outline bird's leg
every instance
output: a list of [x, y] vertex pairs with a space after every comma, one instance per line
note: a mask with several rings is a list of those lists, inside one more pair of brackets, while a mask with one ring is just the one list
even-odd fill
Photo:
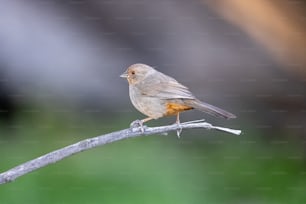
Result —
[[182, 129], [179, 116], [180, 113], [178, 112], [177, 114], [176, 123], [178, 127], [177, 131], [177, 135], [179, 139], [180, 137], [180, 135], [182, 131]]
[[141, 120], [138, 119], [132, 122], [130, 125], [131, 128], [138, 127], [139, 127], [142, 133], [144, 133], [144, 128], [143, 123], [147, 122], [148, 121], [154, 119], [149, 117]]
[[154, 118], [149, 117], [141, 120], [143, 124], [144, 123], [147, 122], [153, 119]]

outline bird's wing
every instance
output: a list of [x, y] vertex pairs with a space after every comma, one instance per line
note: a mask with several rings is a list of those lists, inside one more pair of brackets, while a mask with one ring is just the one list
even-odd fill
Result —
[[158, 97], [162, 99], [176, 99], [180, 98], [187, 99], [195, 99], [195, 98], [191, 92], [189, 91], [187, 87], [183, 85], [178, 82], [173, 78], [166, 75], [160, 72], [156, 72], [151, 76], [147, 77], [142, 83], [143, 84], [139, 84], [141, 87], [141, 94], [154, 97]]

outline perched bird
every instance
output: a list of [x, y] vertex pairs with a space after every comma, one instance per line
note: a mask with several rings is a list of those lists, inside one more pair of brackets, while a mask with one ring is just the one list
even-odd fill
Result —
[[153, 119], [157, 119], [166, 116], [177, 115], [176, 123], [180, 124], [179, 114], [181, 112], [193, 109], [199, 110], [214, 116], [227, 119], [236, 118], [235, 115], [219, 108], [199, 100], [189, 91], [187, 87], [181, 84], [173, 78], [164, 74], [149, 66], [144, 64], [132, 64], [120, 77], [126, 78], [129, 84], [129, 94], [131, 101], [135, 108], [148, 117], [137, 122], [142, 126], [143, 123]]

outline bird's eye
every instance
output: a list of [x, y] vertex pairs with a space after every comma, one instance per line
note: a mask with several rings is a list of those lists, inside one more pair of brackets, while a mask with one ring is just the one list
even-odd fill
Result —
[[131, 74], [134, 75], [135, 73], [135, 71], [132, 71]]

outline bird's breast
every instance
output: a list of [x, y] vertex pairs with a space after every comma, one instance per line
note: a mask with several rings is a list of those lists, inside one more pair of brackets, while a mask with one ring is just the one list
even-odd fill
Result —
[[129, 88], [129, 93], [131, 101], [135, 108], [143, 114], [155, 119], [162, 117], [166, 112], [166, 104], [164, 100], [160, 99], [157, 97], [144, 95], [137, 87], [130, 85]]

